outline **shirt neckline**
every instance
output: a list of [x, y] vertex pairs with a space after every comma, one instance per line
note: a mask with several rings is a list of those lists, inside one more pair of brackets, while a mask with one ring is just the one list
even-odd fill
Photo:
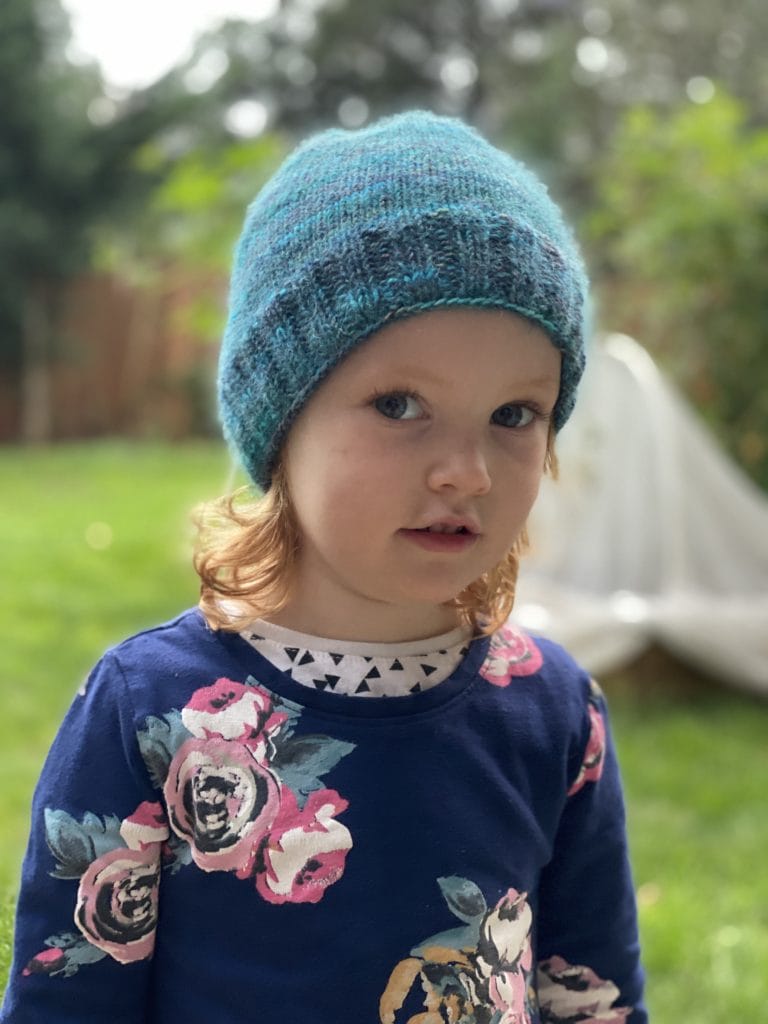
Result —
[[445, 633], [415, 641], [387, 643], [376, 643], [331, 639], [304, 633], [263, 620], [256, 619], [241, 631], [241, 635], [252, 633], [286, 646], [298, 647], [318, 652], [339, 653], [384, 659], [422, 655], [426, 656], [462, 643], [469, 644], [472, 638], [471, 633], [466, 627], [458, 626]]
[[[240, 666], [243, 673], [243, 681], [249, 676], [277, 695], [297, 705], [337, 717], [375, 720], [412, 718], [445, 706], [466, 691], [476, 679], [478, 671], [488, 652], [490, 636], [481, 636], [468, 639], [469, 651], [450, 676], [435, 686], [415, 694], [369, 697], [363, 700], [356, 696], [312, 689], [303, 684], [295, 682], [289, 675], [276, 667], [239, 634], [220, 630], [210, 630], [211, 637], [225, 648], [229, 654]], [[202, 614], [198, 610], [201, 620], [205, 624]]]

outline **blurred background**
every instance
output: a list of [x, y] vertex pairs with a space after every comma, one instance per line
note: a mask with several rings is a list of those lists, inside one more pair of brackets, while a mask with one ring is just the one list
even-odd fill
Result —
[[[651, 1010], [661, 1024], [762, 1019], [768, 999], [768, 870], [761, 866], [768, 841], [768, 614], [768, 345], [768, 6], [761, 0], [666, 2], [639, 0], [189, 0], [183, 5], [134, 0], [129, 6], [85, 0], [1, 0], [0, 13], [0, 577], [2, 721], [0, 725], [0, 979], [7, 972], [13, 903], [32, 787], [54, 730], [83, 674], [105, 646], [196, 601], [187, 513], [195, 502], [222, 493], [234, 479], [217, 430], [211, 389], [232, 249], [247, 202], [299, 138], [331, 123], [354, 129], [383, 114], [416, 106], [463, 117], [537, 169], [577, 230], [595, 284], [595, 332], [614, 338], [605, 351], [646, 387], [634, 395], [635, 427], [664, 405], [666, 431], [647, 443], [639, 430], [605, 462], [584, 457], [624, 438], [609, 424], [583, 423], [563, 452], [563, 494], [578, 476], [603, 505], [581, 518], [608, 523], [614, 549], [668, 566], [692, 540], [709, 567], [667, 581], [625, 578], [618, 554], [596, 582], [546, 540], [563, 528], [551, 514], [542, 521], [523, 613], [533, 627], [549, 618], [599, 670], [610, 697], [626, 779]], [[690, 498], [659, 502], [657, 487], [629, 502], [594, 486], [597, 473], [649, 481], [660, 465]], [[608, 620], [626, 641], [607, 654], [588, 644]], [[677, 546], [639, 547], [669, 532]]]

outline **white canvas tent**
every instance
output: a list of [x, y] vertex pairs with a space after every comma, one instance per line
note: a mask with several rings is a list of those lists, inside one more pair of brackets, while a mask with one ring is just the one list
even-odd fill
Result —
[[612, 334], [595, 346], [573, 418], [558, 437], [560, 482], [545, 480], [530, 526], [532, 552], [523, 562], [513, 619], [560, 642], [596, 675], [625, 665], [655, 642], [694, 666], [729, 683], [768, 695], [768, 500], [724, 454], [681, 397], [663, 378], [648, 353], [627, 336]]

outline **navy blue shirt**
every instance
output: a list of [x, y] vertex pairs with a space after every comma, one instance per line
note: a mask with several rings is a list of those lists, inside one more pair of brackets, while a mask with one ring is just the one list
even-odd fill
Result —
[[286, 1020], [318, 1024], [403, 1024], [415, 1020], [448, 1020], [471, 1024], [538, 1024], [579, 1021], [645, 1024], [634, 895], [628, 862], [621, 786], [600, 690], [561, 648], [506, 625], [491, 637], [476, 638], [452, 676], [428, 690], [403, 696], [358, 698], [300, 686], [237, 635], [210, 630], [197, 609], [109, 650], [75, 699], [49, 754], [34, 798], [31, 836], [22, 874], [12, 970], [0, 1021], [16, 1024], [226, 1024]]

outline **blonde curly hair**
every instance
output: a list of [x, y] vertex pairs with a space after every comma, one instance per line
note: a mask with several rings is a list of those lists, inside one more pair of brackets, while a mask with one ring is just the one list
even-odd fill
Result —
[[[300, 547], [300, 533], [291, 502], [286, 475], [282, 464], [278, 464], [269, 489], [256, 500], [247, 486], [199, 507], [194, 517], [198, 532], [193, 562], [201, 581], [199, 606], [210, 627], [238, 633], [256, 618], [268, 618], [282, 609], [290, 598], [294, 571]], [[477, 633], [490, 634], [506, 620], [513, 608], [520, 560], [529, 545], [525, 528], [501, 561], [470, 584], [448, 603], [457, 609], [460, 621]], [[554, 428], [550, 427], [543, 472], [557, 479], [557, 461], [554, 445]]]

